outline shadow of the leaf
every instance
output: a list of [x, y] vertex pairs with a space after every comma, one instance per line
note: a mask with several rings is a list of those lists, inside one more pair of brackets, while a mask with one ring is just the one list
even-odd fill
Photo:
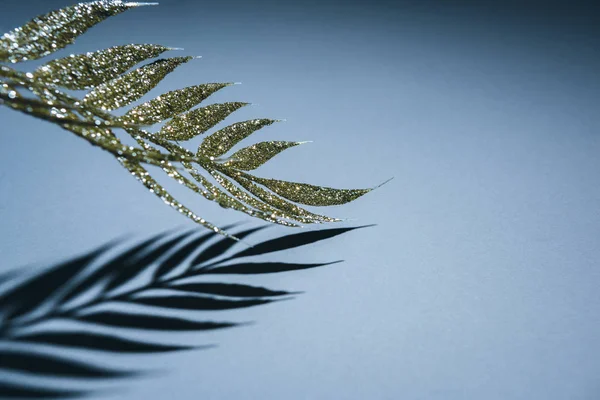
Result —
[[[200, 321], [189, 316], [190, 312], [203, 311], [215, 312], [257, 306], [287, 299], [299, 293], [272, 289], [240, 283], [195, 281], [199, 276], [262, 274], [303, 270], [332, 264], [339, 261], [320, 263], [259, 262], [254, 257], [315, 243], [361, 227], [309, 231], [267, 240], [227, 256], [239, 244], [233, 240], [209, 233], [190, 231], [157, 234], [137, 244], [118, 251], [119, 241], [112, 241], [87, 253], [48, 268], [24, 280], [18, 272], [4, 275], [6, 291], [0, 294], [0, 345], [8, 344], [9, 349], [0, 348], [0, 369], [45, 378], [109, 379], [135, 376], [141, 371], [112, 369], [94, 361], [93, 354], [148, 354], [211, 347], [164, 343], [158, 339], [151, 341], [126, 333], [146, 332], [146, 336], [159, 332], [175, 332], [205, 331], [235, 327], [244, 324], [230, 321]], [[41, 398], [82, 396], [92, 391], [61, 385], [61, 390], [42, 388], [19, 380], [8, 385], [0, 385], [0, 397]], [[45, 324], [50, 321], [67, 321], [71, 327], [49, 330]], [[237, 238], [248, 237], [264, 228], [259, 226], [236, 233]], [[83, 350], [85, 357], [77, 356]], [[241, 258], [245, 261], [231, 262]]]

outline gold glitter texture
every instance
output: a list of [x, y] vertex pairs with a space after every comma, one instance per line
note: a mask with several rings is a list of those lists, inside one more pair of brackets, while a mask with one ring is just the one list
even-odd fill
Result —
[[197, 154], [216, 158], [224, 154], [228, 151], [240, 141], [247, 137], [257, 130], [272, 124], [277, 120], [267, 119], [254, 119], [251, 120], [235, 123], [215, 132], [203, 140], [198, 149]]
[[173, 117], [189, 110], [197, 105], [217, 91], [232, 84], [228, 83], [208, 83], [189, 87], [168, 92], [159, 96], [128, 111], [120, 120], [129, 123], [141, 125], [151, 125]]
[[254, 181], [266, 187], [276, 193], [289, 200], [302, 204], [316, 206], [327, 206], [344, 204], [354, 200], [372, 190], [373, 189], [337, 189], [312, 185], [303, 183], [299, 183], [270, 179], [254, 177]]
[[[313, 213], [298, 206], [280, 197], [273, 193], [266, 190], [255, 184], [250, 180], [236, 174], [231, 177], [245, 189], [266, 203], [278, 209], [288, 213], [293, 217], [291, 218], [305, 222], [300, 219], [301, 218], [307, 219], [313, 223], [320, 222], [335, 222], [342, 221], [339, 219], [325, 216]], [[256, 179], [257, 178], [246, 174], [246, 176]]]
[[[148, 44], [130, 44], [62, 58], [47, 62], [33, 72], [21, 72], [2, 63], [15, 63], [41, 57], [66, 46], [93, 25], [130, 8], [147, 4], [105, 0], [80, 4], [46, 14], [0, 37], [0, 104], [56, 124], [112, 155], [153, 194], [191, 220], [224, 236], [232, 237], [178, 201], [150, 175], [145, 165], [156, 166], [166, 173], [168, 177], [197, 194], [224, 207], [267, 221], [288, 226], [299, 226], [296, 222], [309, 224], [341, 221], [338, 219], [313, 213], [293, 203], [320, 206], [343, 204], [358, 198], [372, 189], [338, 189], [257, 177], [244, 172], [255, 169], [286, 149], [304, 142], [271, 141], [258, 143], [241, 149], [225, 160], [220, 157], [254, 132], [277, 121], [270, 119], [255, 119], [234, 123], [215, 132], [205, 138], [195, 153], [175, 142], [188, 140], [209, 130], [247, 103], [232, 102], [193, 108], [217, 91], [231, 84], [227, 83], [211, 83], [170, 91], [133, 108], [119, 118], [109, 112], [139, 99], [152, 89], [171, 71], [194, 57], [181, 57], [161, 59], [127, 72], [139, 62], [157, 57], [170, 48]], [[158, 133], [153, 134], [140, 129], [140, 125], [151, 125], [167, 120]], [[83, 98], [65, 93], [61, 88], [72, 90], [91, 89]], [[116, 134], [129, 135], [138, 145], [126, 145]], [[217, 183], [213, 184], [201, 174], [201, 170], [208, 172]]]
[[102, 50], [76, 55], [72, 55], [52, 61], [36, 69], [33, 74], [36, 79], [74, 90], [90, 88], [115, 78], [140, 62], [158, 56], [170, 48], [157, 45], [132, 45], [117, 46]]
[[266, 142], [260, 142], [235, 152], [224, 164], [229, 167], [242, 170], [254, 170], [281, 152], [289, 148], [302, 144], [307, 142], [275, 141], [270, 141]]
[[234, 112], [240, 108], [249, 104], [240, 102], [227, 102], [229, 103], [214, 104], [193, 110], [189, 112], [175, 117], [168, 122], [157, 134], [158, 137], [171, 140], [182, 141], [188, 140], [205, 132]]
[[84, 97], [83, 102], [86, 105], [98, 108], [102, 110], [111, 110], [123, 107], [140, 98], [152, 89], [168, 74], [183, 63], [190, 61], [194, 57], [176, 57], [174, 58], [162, 59], [146, 65], [124, 75], [118, 77], [96, 87], [92, 90]]
[[45, 15], [35, 18], [30, 22], [3, 35], [0, 39], [0, 61], [9, 61], [13, 63], [36, 59], [54, 52], [74, 42], [77, 37], [85, 32], [91, 27], [101, 22], [107, 18], [137, 6], [145, 4], [139, 3], [125, 3], [121, 1], [97, 1], [88, 3], [82, 3], [51, 12]]

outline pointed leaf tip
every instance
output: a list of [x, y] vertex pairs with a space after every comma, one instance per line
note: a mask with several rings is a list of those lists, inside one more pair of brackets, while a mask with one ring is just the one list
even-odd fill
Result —
[[373, 190], [381, 187], [389, 182], [395, 178], [393, 177], [392, 177], [388, 179], [372, 188], [371, 190]]

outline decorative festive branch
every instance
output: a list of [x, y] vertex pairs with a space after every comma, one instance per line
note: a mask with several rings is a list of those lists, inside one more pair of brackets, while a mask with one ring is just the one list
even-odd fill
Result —
[[[194, 57], [177, 57], [158, 59], [127, 73], [135, 65], [175, 49], [153, 44], [130, 44], [52, 60], [31, 72], [22, 72], [7, 65], [41, 58], [67, 46], [93, 26], [112, 16], [136, 7], [156, 4], [103, 0], [79, 4], [51, 12], [5, 34], [0, 39], [0, 103], [13, 109], [56, 124], [111, 154], [133, 175], [164, 202], [197, 223], [223, 235], [237, 239], [198, 215], [178, 201], [150, 175], [145, 165], [158, 166], [177, 182], [223, 207], [237, 210], [266, 221], [292, 227], [304, 224], [341, 221], [339, 219], [313, 213], [295, 204], [318, 206], [338, 205], [352, 201], [373, 189], [339, 189], [258, 177], [247, 172], [257, 168], [282, 151], [306, 142], [268, 141], [243, 148], [230, 156], [226, 155], [235, 145], [256, 131], [278, 121], [269, 119], [254, 119], [232, 124], [209, 135], [194, 153], [178, 144], [203, 134], [248, 103], [230, 102], [194, 108], [215, 92], [231, 85], [231, 83], [209, 83], [171, 91], [130, 109], [121, 117], [110, 114], [112, 110], [126, 107], [149, 92], [168, 74]], [[118, 131], [136, 139], [137, 146], [126, 146], [117, 136]], [[162, 128], [152, 134], [144, 128], [164, 121]], [[88, 90], [81, 98], [67, 94], [64, 89], [75, 91]], [[222, 188], [211, 183], [199, 170], [207, 171]], [[194, 181], [182, 175], [180, 171], [188, 172]]]

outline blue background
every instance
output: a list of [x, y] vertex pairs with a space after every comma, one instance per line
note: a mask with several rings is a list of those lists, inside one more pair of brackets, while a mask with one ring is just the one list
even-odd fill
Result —
[[[139, 8], [105, 21], [58, 55], [96, 50], [118, 44], [153, 43], [185, 48], [184, 54], [204, 56], [179, 68], [143, 100], [173, 89], [204, 82], [244, 82], [213, 95], [209, 101], [249, 101], [259, 104], [239, 111], [226, 122], [258, 117], [284, 118], [288, 120], [255, 133], [253, 140], [314, 140], [281, 155], [259, 170], [258, 175], [339, 187], [369, 187], [393, 176], [393, 181], [353, 203], [323, 212], [377, 226], [276, 256], [277, 260], [311, 262], [343, 259], [347, 262], [316, 270], [245, 279], [251, 283], [307, 292], [293, 301], [207, 316], [220, 320], [257, 321], [253, 326], [207, 334], [176, 335], [176, 341], [220, 344], [216, 349], [163, 356], [123, 357], [119, 362], [166, 370], [167, 375], [121, 383], [127, 390], [103, 393], [97, 398], [177, 399], [600, 399], [600, 292], [600, 186], [599, 49], [598, 14], [592, 2], [478, 1], [395, 1], [353, 2], [328, 0], [292, 2], [166, 0], [158, 7]], [[128, 232], [140, 237], [175, 227], [192, 225], [145, 190], [111, 156], [51, 124], [2, 108], [0, 112], [0, 255], [3, 270], [61, 260]], [[62, 1], [1, 1], [0, 31], [7, 31], [46, 11], [68, 5]], [[180, 188], [168, 185], [181, 200], [216, 225], [247, 219], [244, 215], [224, 210]], [[256, 241], [291, 232], [276, 226], [252, 238]]]

